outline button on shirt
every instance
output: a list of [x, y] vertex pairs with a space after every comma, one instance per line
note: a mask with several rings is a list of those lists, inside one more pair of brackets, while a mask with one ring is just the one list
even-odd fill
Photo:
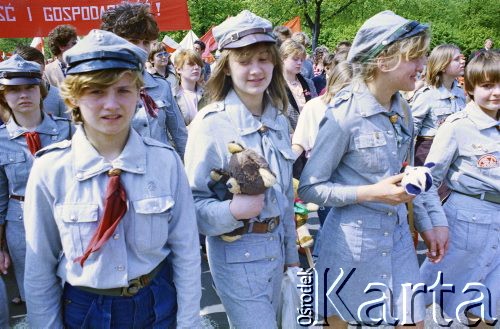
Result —
[[444, 86], [437, 87], [426, 87], [417, 92], [412, 101], [411, 106], [413, 116], [415, 136], [435, 136], [436, 132], [439, 127], [446, 119], [450, 115], [462, 110], [465, 106], [465, 95], [463, 90], [455, 80], [450, 91]]
[[[121, 154], [110, 163], [99, 155], [86, 138], [82, 128], [78, 127], [73, 139], [61, 148], [48, 150], [36, 161], [27, 187], [25, 207], [25, 222], [27, 246], [25, 283], [30, 322], [34, 327], [56, 328], [62, 326], [60, 303], [62, 291], [61, 282], [66, 281], [72, 285], [104, 289], [128, 286], [128, 281], [150, 272], [171, 253], [173, 261], [173, 280], [177, 290], [178, 313], [177, 322], [179, 327], [196, 327], [201, 294], [199, 242], [192, 196], [180, 159], [170, 147], [151, 139], [144, 139], [131, 128], [129, 138]], [[127, 194], [128, 210], [115, 230], [113, 239], [109, 239], [100, 250], [90, 255], [83, 268], [73, 260], [83, 253], [98, 226], [104, 207], [103, 196], [109, 179], [107, 173], [110, 168], [122, 169], [120, 177]]]
[[428, 230], [435, 226], [447, 226], [447, 220], [441, 206], [437, 191], [443, 179], [452, 191], [475, 195], [485, 193], [500, 194], [500, 168], [499, 164], [500, 156], [500, 135], [497, 127], [500, 123], [483, 112], [472, 100], [463, 111], [450, 116], [438, 131], [426, 160], [426, 162], [433, 162], [437, 165], [430, 169], [433, 176], [433, 187], [414, 201], [414, 210], [417, 217], [425, 218], [428, 212], [432, 219], [432, 223], [428, 221], [423, 222], [416, 228], [420, 231]]
[[[7, 220], [19, 221], [23, 219], [21, 201], [14, 199], [10, 199], [8, 195], [24, 196], [26, 184], [30, 173], [34, 158], [28, 149], [25, 136], [23, 134], [29, 130], [17, 125], [15, 121], [11, 118], [5, 125], [0, 126], [0, 224]], [[62, 118], [55, 118], [49, 115], [44, 115], [41, 123], [33, 131], [38, 132], [42, 147], [49, 145], [55, 142], [63, 140], [70, 137], [70, 121]]]

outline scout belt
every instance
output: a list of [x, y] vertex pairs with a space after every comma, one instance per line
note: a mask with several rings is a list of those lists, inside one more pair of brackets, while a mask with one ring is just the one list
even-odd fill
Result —
[[480, 194], [468, 194], [456, 191], [454, 191], [460, 194], [468, 196], [474, 198], [490, 202], [498, 204], [500, 204], [500, 195], [498, 194], [487, 193], [487, 192]]
[[81, 286], [73, 286], [80, 290], [94, 294], [109, 296], [121, 296], [130, 297], [135, 295], [143, 288], [149, 285], [155, 277], [161, 268], [164, 262], [162, 262], [149, 273], [136, 278], [129, 281], [129, 285], [127, 287], [123, 287], [106, 289], [98, 289], [89, 287]]
[[231, 232], [223, 234], [229, 236], [234, 236], [241, 235], [249, 233], [268, 233], [273, 232], [275, 228], [279, 225], [279, 221], [280, 221], [279, 217], [272, 217], [260, 222], [250, 222], [250, 220], [242, 220], [244, 226], [236, 229]]
[[23, 202], [24, 202], [25, 198], [24, 196], [14, 195], [10, 195], [9, 198], [12, 199], [17, 200]]

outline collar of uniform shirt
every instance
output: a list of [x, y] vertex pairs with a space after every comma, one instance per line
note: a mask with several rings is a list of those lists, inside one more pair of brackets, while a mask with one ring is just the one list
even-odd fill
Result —
[[482, 111], [473, 101], [469, 102], [464, 110], [466, 113], [468, 118], [477, 126], [479, 130], [487, 129], [493, 127], [499, 127], [500, 121], [492, 118]]
[[[43, 118], [41, 123], [36, 127], [34, 131], [40, 134], [51, 135], [58, 135], [59, 129], [55, 121], [50, 119], [48, 114], [42, 113]], [[24, 134], [28, 130], [22, 127], [18, 126], [11, 116], [7, 124], [6, 122], [6, 127], [9, 134], [9, 139], [14, 139]]]
[[[382, 106], [375, 98], [364, 83], [358, 83], [351, 89], [359, 105], [356, 107], [360, 109], [361, 116], [366, 117], [381, 113], [388, 113], [387, 109]], [[396, 92], [391, 99], [391, 111], [403, 118], [403, 113], [402, 111], [399, 92]]]
[[74, 163], [74, 167], [76, 174], [76, 178], [80, 181], [85, 180], [107, 171], [112, 168], [116, 168], [128, 172], [138, 174], [144, 174], [146, 169], [146, 149], [143, 140], [134, 129], [130, 129], [129, 137], [125, 146], [121, 154], [114, 160], [111, 163], [98, 154], [95, 149], [86, 138], [82, 127], [78, 126], [72, 140], [72, 144]]
[[461, 95], [460, 94], [464, 95], [464, 91], [460, 88], [459, 89], [458, 84], [455, 80], [452, 85], [452, 89], [450, 90], [449, 90], [444, 86], [443, 85], [438, 88], [436, 88], [437, 94], [437, 98], [440, 99], [444, 99], [457, 98]]
[[282, 130], [283, 128], [278, 124], [277, 120], [278, 110], [273, 107], [268, 100], [260, 121], [255, 119], [250, 111], [241, 109], [245, 107], [244, 106], [234, 90], [231, 90], [226, 97], [224, 101], [224, 107], [231, 121], [236, 127], [241, 136], [253, 133], [259, 130], [263, 126], [273, 130]]

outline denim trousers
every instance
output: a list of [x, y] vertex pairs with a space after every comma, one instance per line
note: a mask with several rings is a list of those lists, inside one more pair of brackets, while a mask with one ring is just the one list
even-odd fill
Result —
[[139, 290], [137, 294], [131, 297], [111, 296], [101, 295], [83, 291], [66, 283], [64, 287], [63, 298], [63, 315], [65, 328], [166, 328], [175, 327], [177, 306], [175, 288], [172, 282], [169, 263], [162, 268], [153, 280], [151, 284]]
[[9, 320], [9, 312], [7, 298], [7, 293], [3, 278], [0, 273], [0, 328], [8, 328]]

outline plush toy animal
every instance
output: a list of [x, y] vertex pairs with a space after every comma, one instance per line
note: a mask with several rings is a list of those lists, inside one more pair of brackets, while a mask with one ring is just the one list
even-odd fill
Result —
[[[264, 193], [266, 189], [272, 186], [276, 183], [276, 175], [270, 170], [269, 165], [265, 159], [255, 151], [250, 149], [246, 149], [241, 145], [235, 142], [228, 143], [228, 149], [231, 154], [227, 170], [219, 169], [213, 169], [210, 174], [211, 181], [208, 183], [208, 187], [216, 194], [218, 199], [222, 201], [232, 199], [232, 194], [239, 194], [256, 195]], [[240, 238], [240, 236], [232, 236], [222, 235], [221, 238], [227, 242], [231, 242]]]
[[239, 194], [256, 195], [264, 193], [267, 188], [273, 186], [276, 182], [276, 175], [271, 171], [267, 162], [263, 157], [253, 150], [244, 148], [243, 146], [234, 142], [228, 143], [228, 151], [232, 154], [229, 163], [228, 170], [218, 169], [213, 169], [210, 174], [211, 178], [213, 182], [222, 182], [227, 186], [228, 190], [231, 194]]
[[415, 167], [411, 166], [406, 166], [404, 172], [404, 176], [401, 182], [401, 184], [405, 189], [408, 194], [413, 195], [418, 195], [424, 191], [428, 191], [432, 185], [433, 179], [430, 170], [435, 164], [433, 163], [427, 163], [423, 166], [419, 166]]

